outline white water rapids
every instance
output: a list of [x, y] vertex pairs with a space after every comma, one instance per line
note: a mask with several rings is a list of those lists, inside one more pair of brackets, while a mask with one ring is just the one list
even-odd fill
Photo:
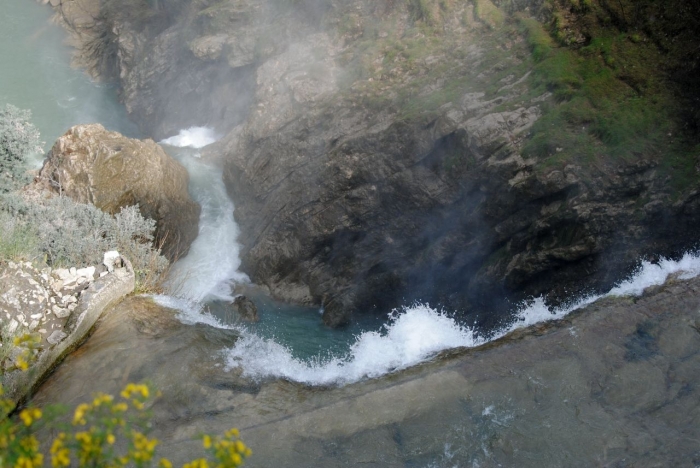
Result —
[[[232, 300], [231, 284], [249, 280], [237, 269], [240, 265], [239, 248], [236, 239], [238, 229], [233, 218], [234, 207], [225, 190], [220, 170], [205, 164], [196, 158], [195, 150], [178, 158], [190, 172], [192, 197], [202, 205], [199, 236], [192, 245], [189, 254], [174, 265], [173, 285], [177, 296], [157, 296], [158, 303], [181, 310], [180, 319], [186, 323], [206, 323], [213, 326], [236, 329], [242, 334], [234, 347], [223, 351], [228, 368], [241, 367], [244, 375], [254, 378], [280, 377], [312, 385], [341, 385], [403, 369], [427, 360], [444, 350], [461, 347], [474, 347], [503, 336], [517, 329], [560, 318], [603, 297], [613, 296], [640, 295], [647, 287], [663, 284], [670, 275], [677, 274], [682, 280], [700, 275], [700, 254], [686, 254], [680, 261], [662, 260], [657, 264], [643, 262], [636, 273], [605, 294], [585, 297], [559, 308], [548, 308], [541, 297], [522, 305], [513, 323], [487, 338], [482, 337], [473, 329], [460, 325], [447, 314], [422, 304], [412, 305], [391, 313], [389, 322], [379, 331], [365, 331], [356, 336], [348, 352], [341, 356], [304, 360], [294, 357], [292, 350], [269, 338], [264, 338], [241, 325], [227, 325], [202, 310], [201, 302], [214, 299]], [[215, 137], [212, 131], [201, 127], [181, 131], [178, 135], [162, 142], [174, 146], [198, 148], [214, 142]]]

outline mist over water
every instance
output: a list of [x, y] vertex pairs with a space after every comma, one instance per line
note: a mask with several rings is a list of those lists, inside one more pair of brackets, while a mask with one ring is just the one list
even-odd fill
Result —
[[[246, 275], [238, 271], [240, 264], [237, 227], [233, 218], [234, 207], [225, 190], [220, 170], [201, 161], [197, 149], [215, 141], [216, 137], [210, 129], [195, 126], [161, 142], [172, 146], [170, 152], [189, 170], [191, 195], [202, 207], [199, 236], [192, 245], [189, 254], [174, 265], [170, 283], [173, 295], [157, 297], [158, 303], [181, 310], [180, 319], [186, 323], [205, 323], [213, 326], [238, 330], [241, 335], [235, 346], [222, 351], [228, 368], [242, 367], [243, 375], [256, 379], [283, 378], [311, 385], [342, 385], [368, 378], [374, 378], [421, 363], [448, 349], [474, 347], [499, 338], [517, 329], [544, 322], [559, 319], [603, 297], [640, 295], [648, 287], [665, 283], [670, 275], [677, 274], [682, 280], [700, 275], [700, 255], [688, 253], [678, 261], [663, 259], [657, 264], [642, 262], [637, 272], [605, 294], [574, 298], [569, 304], [556, 308], [547, 307], [543, 298], [536, 298], [521, 305], [511, 323], [492, 335], [484, 336], [476, 330], [460, 324], [450, 316], [449, 311], [440, 311], [423, 304], [415, 304], [389, 313], [387, 323], [381, 326], [370, 326], [349, 331], [324, 330], [325, 334], [319, 333], [310, 322], [322, 329], [318, 315], [310, 316], [314, 311], [283, 311], [271, 318], [263, 313], [263, 321], [267, 320], [268, 328], [254, 324], [226, 323], [204, 310], [203, 303], [214, 300], [232, 301], [232, 284], [249, 281]], [[298, 346], [308, 346], [304, 339], [315, 340], [319, 347], [327, 347], [314, 352], [299, 353]], [[283, 334], [287, 327], [296, 327], [297, 338], [282, 340], [275, 333]], [[304, 322], [297, 320], [305, 313]]]

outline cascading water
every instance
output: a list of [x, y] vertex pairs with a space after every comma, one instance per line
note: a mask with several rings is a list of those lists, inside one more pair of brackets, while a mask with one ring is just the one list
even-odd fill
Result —
[[[201, 322], [218, 327], [237, 329], [242, 335], [234, 347], [222, 351], [229, 369], [239, 367], [243, 369], [243, 375], [257, 379], [279, 377], [312, 385], [346, 384], [407, 368], [429, 359], [444, 350], [461, 347], [474, 347], [499, 338], [517, 329], [560, 318], [603, 297], [613, 296], [640, 295], [647, 287], [664, 283], [671, 274], [679, 274], [682, 279], [700, 275], [700, 255], [687, 253], [680, 261], [662, 260], [657, 264], [643, 262], [636, 274], [603, 295], [593, 295], [577, 299], [562, 307], [548, 308], [541, 297], [522, 305], [509, 325], [487, 337], [480, 335], [478, 331], [461, 325], [447, 314], [423, 304], [416, 304], [391, 313], [387, 325], [368, 324], [358, 325], [351, 332], [324, 330], [317, 315], [311, 310], [282, 311], [270, 319], [269, 312], [263, 314], [263, 325], [244, 325], [224, 322], [202, 309], [205, 302], [215, 300], [232, 301], [231, 284], [247, 282], [248, 278], [237, 269], [240, 265], [239, 250], [236, 240], [238, 229], [233, 218], [233, 204], [227, 195], [219, 170], [199, 161], [197, 149], [216, 141], [212, 130], [195, 126], [161, 142], [173, 147], [171, 152], [190, 172], [192, 197], [202, 205], [199, 236], [192, 246], [189, 254], [174, 265], [171, 283], [175, 297], [158, 296], [159, 303], [182, 310], [181, 319], [187, 323]], [[287, 328], [292, 328], [296, 334], [290, 338], [282, 339]]]
[[211, 130], [204, 128], [195, 128], [182, 131], [179, 135], [160, 142], [179, 149], [170, 152], [188, 171], [190, 178], [190, 194], [201, 207], [198, 236], [191, 246], [188, 255], [176, 262], [171, 271], [167, 287], [174, 295], [197, 304], [213, 300], [233, 300], [231, 289], [233, 283], [249, 282], [246, 275], [237, 271], [240, 265], [239, 248], [237, 243], [238, 229], [233, 217], [234, 206], [227, 194], [221, 176], [221, 171], [215, 167], [203, 163], [199, 158], [199, 149], [216, 140], [215, 136]]

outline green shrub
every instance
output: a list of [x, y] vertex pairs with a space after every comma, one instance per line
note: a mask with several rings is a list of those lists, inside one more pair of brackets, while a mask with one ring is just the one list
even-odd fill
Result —
[[477, 17], [491, 28], [496, 28], [501, 26], [505, 20], [505, 16], [503, 12], [489, 0], [475, 0], [475, 13]]
[[5, 211], [0, 211], [0, 260], [10, 260], [14, 261], [25, 260], [32, 260], [36, 254], [39, 241], [35, 230], [25, 222]]
[[80, 267], [100, 264], [106, 251], [117, 250], [131, 261], [136, 274], [137, 292], [158, 291], [169, 266], [169, 262], [153, 244], [154, 240], [155, 221], [143, 217], [136, 206], [125, 207], [113, 217], [91, 205], [78, 203], [67, 197], [57, 197], [34, 204], [22, 202], [20, 198], [5, 195], [0, 201], [0, 260], [28, 259], [41, 259], [53, 267]]
[[28, 169], [26, 157], [29, 153], [41, 151], [41, 144], [39, 140], [39, 133], [30, 121], [31, 112], [27, 110], [22, 110], [8, 103], [4, 108], [0, 108], [0, 193], [6, 193], [16, 189], [25, 184], [29, 179], [26, 173]]

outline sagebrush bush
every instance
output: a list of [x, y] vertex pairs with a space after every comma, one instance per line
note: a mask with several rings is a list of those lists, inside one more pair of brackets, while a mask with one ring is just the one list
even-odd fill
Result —
[[81, 267], [100, 264], [106, 251], [117, 250], [131, 261], [136, 274], [137, 288], [140, 292], [158, 290], [162, 279], [170, 263], [153, 244], [154, 239], [155, 221], [142, 217], [137, 206], [125, 207], [113, 217], [92, 205], [78, 203], [67, 197], [57, 197], [36, 203], [23, 202], [17, 197], [4, 196], [0, 201], [0, 259], [39, 259], [53, 267]]
[[28, 181], [26, 156], [30, 153], [41, 151], [41, 144], [39, 140], [39, 132], [30, 121], [31, 117], [31, 112], [27, 110], [22, 110], [8, 103], [4, 108], [0, 108], [0, 193], [5, 193], [17, 189]]
[[38, 244], [38, 238], [34, 229], [20, 219], [5, 211], [0, 211], [0, 259], [17, 261], [22, 260], [30, 260], [34, 257]]

